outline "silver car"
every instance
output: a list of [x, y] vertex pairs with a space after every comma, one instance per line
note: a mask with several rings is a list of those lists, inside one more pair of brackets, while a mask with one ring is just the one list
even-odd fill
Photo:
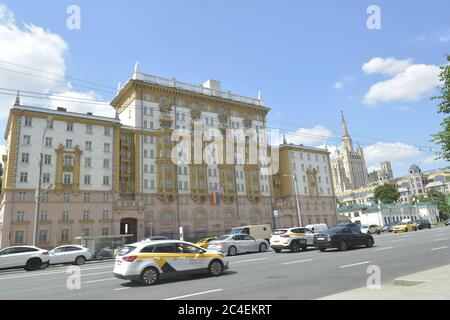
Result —
[[246, 234], [233, 234], [231, 235], [225, 235], [220, 237], [216, 240], [211, 241], [208, 246], [208, 250], [215, 250], [223, 252], [229, 255], [229, 256], [233, 256], [239, 253], [258, 252], [265, 252], [269, 246], [269, 244], [266, 240], [262, 239], [256, 239]]

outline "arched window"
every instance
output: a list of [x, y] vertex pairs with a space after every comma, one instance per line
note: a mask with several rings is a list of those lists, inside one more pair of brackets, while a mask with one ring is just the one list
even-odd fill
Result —
[[68, 155], [66, 155], [65, 157], [64, 155], [63, 163], [64, 161], [64, 166], [69, 166], [69, 167], [73, 166], [73, 157]]
[[168, 212], [164, 212], [161, 217], [162, 221], [168, 221], [172, 220], [173, 216], [173, 214], [172, 213], [167, 211]]
[[204, 212], [200, 211], [196, 211], [194, 214], [194, 220], [201, 221], [206, 220], [206, 214]]

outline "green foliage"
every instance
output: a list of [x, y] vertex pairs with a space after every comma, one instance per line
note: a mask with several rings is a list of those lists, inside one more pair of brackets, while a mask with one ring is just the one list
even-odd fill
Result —
[[446, 195], [436, 190], [431, 189], [427, 194], [429, 201], [435, 204], [440, 212], [444, 217], [444, 219], [448, 219], [450, 214], [450, 207], [448, 201], [448, 199]]
[[393, 186], [389, 184], [387, 184], [380, 186], [376, 187], [374, 193], [374, 197], [377, 202], [380, 201], [384, 204], [390, 204], [394, 203], [399, 199], [400, 195], [400, 194], [397, 189]]
[[0, 161], [0, 179], [3, 175], [3, 165]]
[[[440, 95], [432, 98], [440, 101], [438, 105], [438, 113], [446, 115], [441, 124], [443, 130], [433, 135], [432, 141], [437, 144], [440, 145], [441, 149], [438, 153], [438, 158], [445, 160], [450, 161], [450, 116], [448, 116], [450, 113], [450, 64], [445, 65], [447, 66], [442, 66], [441, 69], [440, 78], [441, 84], [439, 88]], [[450, 55], [448, 55], [447, 59], [450, 63]]]

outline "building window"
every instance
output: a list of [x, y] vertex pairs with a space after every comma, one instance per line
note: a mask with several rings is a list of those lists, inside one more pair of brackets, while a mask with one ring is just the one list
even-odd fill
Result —
[[83, 217], [82, 215], [83, 219], [81, 219], [85, 221], [89, 220], [89, 213], [90, 215], [89, 211], [83, 211]]
[[68, 155], [64, 156], [63, 162], [64, 166], [68, 167], [72, 167], [73, 165], [73, 157], [71, 156], [66, 156]]
[[67, 242], [69, 239], [69, 231], [68, 229], [64, 229], [62, 230], [61, 231], [61, 241]]
[[105, 227], [106, 228], [102, 228], [102, 236], [108, 236], [109, 234], [109, 228]]
[[29, 153], [22, 153], [22, 163], [29, 163]]
[[65, 147], [66, 149], [70, 149], [72, 148], [72, 144], [74, 142], [70, 139], [66, 139]]
[[24, 125], [27, 127], [31, 127], [32, 125], [32, 118], [30, 117], [25, 117], [25, 121]]
[[70, 202], [70, 194], [68, 193], [64, 193], [63, 198], [63, 202]]
[[20, 175], [20, 182], [27, 183], [28, 181], [28, 173], [26, 172], [21, 172]]
[[82, 236], [87, 237], [91, 236], [90, 235], [90, 229], [88, 228], [83, 228], [82, 231]]
[[108, 127], [104, 127], [104, 134], [105, 136], [109, 136], [111, 135], [111, 131], [110, 129], [112, 128]]
[[108, 159], [104, 159], [103, 162], [103, 168], [110, 168], [110, 160]]
[[42, 182], [46, 184], [50, 183], [50, 174], [48, 173], [44, 173], [43, 176]]
[[91, 158], [85, 158], [85, 167], [90, 168], [92, 164]]
[[45, 140], [45, 147], [52, 147], [52, 138], [50, 137], [46, 137]]
[[108, 193], [104, 193], [103, 196], [103, 202], [109, 202], [109, 194]]
[[92, 149], [92, 142], [90, 141], [85, 141], [85, 150], [87, 151], [91, 151]]
[[20, 222], [23, 221], [24, 221], [25, 215], [24, 211], [18, 211], [16, 214], [16, 221]]
[[51, 155], [46, 155], [48, 154], [44, 155], [44, 164], [49, 165], [51, 165]]
[[62, 216], [62, 220], [64, 221], [68, 221], [69, 219], [69, 211], [63, 211]]
[[49, 119], [47, 121], [47, 128], [49, 129], [53, 129], [54, 121], [55, 120]]
[[72, 174], [70, 173], [64, 173], [63, 178], [63, 183], [66, 184], [71, 184], [72, 178]]
[[42, 243], [47, 243], [48, 239], [48, 231], [46, 230], [40, 230], [39, 233], [39, 242]]
[[86, 185], [90, 185], [91, 183], [91, 176], [89, 175], [85, 175], [84, 178], [84, 184]]
[[102, 220], [108, 220], [109, 218], [109, 212], [108, 210], [104, 210], [102, 213]]
[[40, 221], [48, 221], [48, 212], [46, 211], [42, 211], [40, 214]]
[[110, 152], [110, 143], [104, 143], [104, 152]]
[[108, 176], [103, 176], [103, 185], [110, 185], [110, 177]]
[[86, 202], [90, 202], [90, 197], [91, 199], [90, 195], [91, 197], [90, 193], [84, 193], [83, 197], [83, 201]]
[[29, 135], [24, 135], [23, 138], [23, 144], [26, 145], [30, 145], [31, 143], [31, 136]]
[[25, 192], [19, 192], [19, 201], [21, 202], [25, 202], [27, 198], [27, 193]]
[[163, 221], [168, 221], [172, 220], [172, 213], [168, 212], [164, 212], [162, 215], [162, 217], [161, 217]]
[[88, 125], [90, 124], [86, 125], [86, 133], [88, 134], [92, 134], [92, 125]]
[[24, 243], [24, 231], [16, 231], [15, 234], [15, 243], [18, 244]]
[[68, 131], [72, 132], [73, 130], [73, 123], [71, 122], [67, 122], [66, 125], [66, 131]]

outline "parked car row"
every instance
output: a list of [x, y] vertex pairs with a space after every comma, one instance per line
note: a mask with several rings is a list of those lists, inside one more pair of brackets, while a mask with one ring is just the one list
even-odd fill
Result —
[[89, 249], [79, 245], [64, 245], [55, 248], [49, 251], [32, 246], [18, 246], [8, 247], [0, 250], [0, 269], [24, 268], [27, 271], [33, 271], [45, 268], [50, 265], [63, 264], [71, 264], [82, 265], [92, 258], [92, 253]]

